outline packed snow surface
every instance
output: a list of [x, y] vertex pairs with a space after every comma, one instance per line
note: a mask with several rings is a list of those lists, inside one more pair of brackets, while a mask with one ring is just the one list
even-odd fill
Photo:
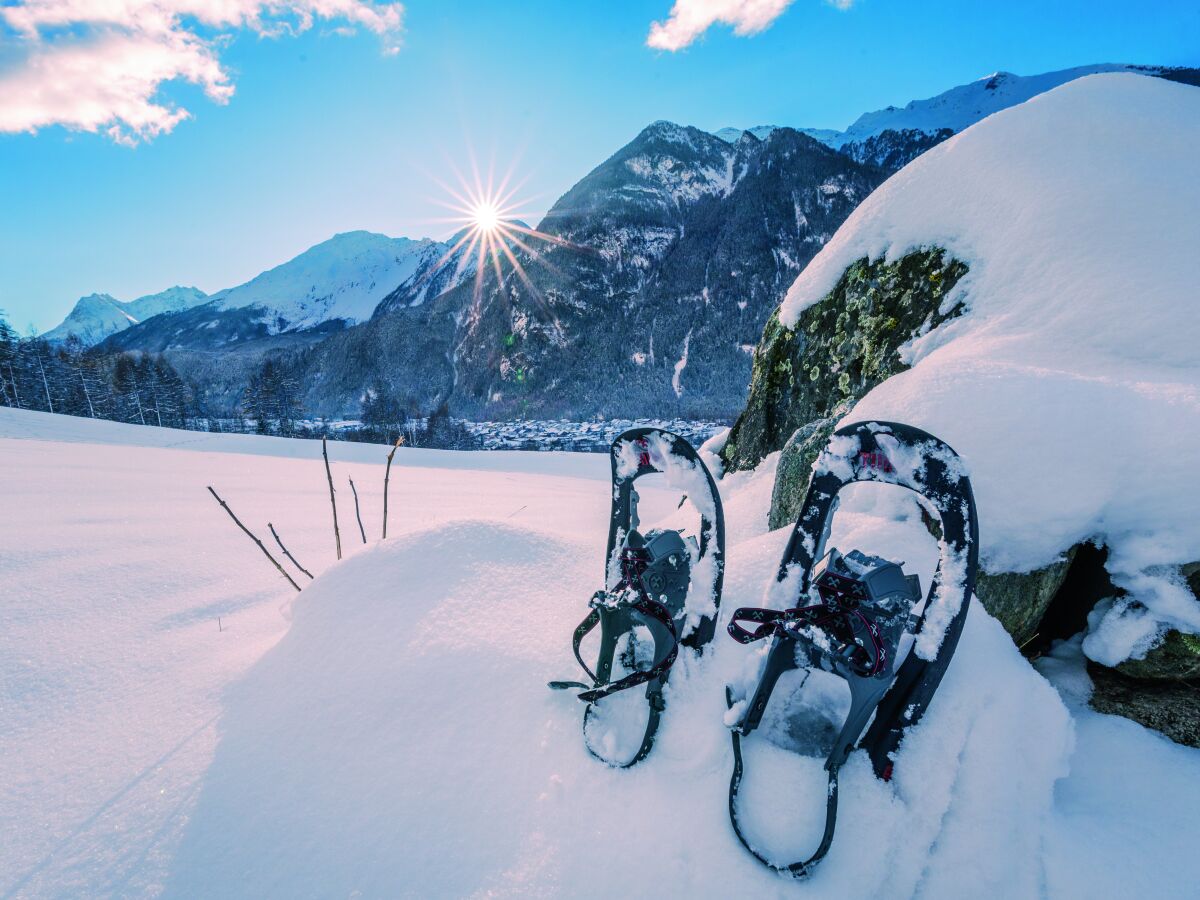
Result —
[[[602, 580], [609, 504], [608, 460], [602, 454], [399, 452], [392, 471], [389, 540], [378, 541], [384, 447], [330, 445], [347, 559], [334, 563], [328, 501], [317, 443], [245, 436], [198, 435], [2, 409], [0, 418], [0, 478], [10, 514], [0, 519], [0, 826], [0, 896], [156, 895], [199, 897], [726, 896], [839, 897], [1189, 896], [1200, 877], [1200, 861], [1189, 849], [1200, 799], [1200, 755], [1128, 721], [1090, 712], [1078, 640], [1063, 646], [1035, 672], [985, 610], [973, 603], [959, 649], [927, 716], [902, 744], [891, 784], [876, 781], [859, 753], [843, 769], [838, 834], [828, 859], [804, 885], [779, 878], [752, 861], [730, 833], [725, 806], [731, 758], [723, 686], [753, 678], [763, 650], [725, 639], [724, 621], [736, 605], [762, 605], [788, 534], [764, 528], [776, 461], [721, 482], [730, 541], [723, 613], [716, 641], [702, 659], [683, 652], [667, 689], [667, 709], [653, 755], [628, 772], [606, 768], [586, 754], [580, 729], [582, 704], [544, 682], [576, 674], [569, 638]], [[788, 733], [786, 693], [747, 745], [743, 814], [757, 843], [782, 860], [812, 847], [824, 805], [825, 775]], [[830, 544], [900, 559], [926, 581], [937, 553], [910, 495], [897, 487], [855, 485], [838, 515]], [[260, 535], [269, 520], [316, 579], [296, 595], [204, 491], [211, 483]], [[645, 524], [675, 510], [675, 491], [640, 487]], [[369, 545], [358, 542], [345, 482], [353, 474], [362, 500]]]
[[903, 351], [912, 368], [871, 391], [846, 418], [906, 421], [941, 437], [969, 460], [980, 513], [983, 565], [991, 571], [1028, 571], [1051, 563], [1073, 544], [1091, 538], [1109, 547], [1108, 568], [1116, 584], [1130, 592], [1099, 619], [1082, 646], [1089, 657], [1110, 665], [1148, 651], [1167, 627], [1200, 632], [1200, 607], [1177, 574], [1178, 565], [1200, 559], [1197, 473], [1200, 469], [1200, 218], [1200, 89], [1123, 72], [1084, 77], [988, 118], [916, 159], [864, 202], [793, 284], [780, 311], [786, 325], [828, 292], [849, 265], [862, 257], [896, 259], [918, 248], [936, 246], [969, 265], [969, 272], [944, 299], [945, 310], [963, 302], [965, 314], [912, 341]]

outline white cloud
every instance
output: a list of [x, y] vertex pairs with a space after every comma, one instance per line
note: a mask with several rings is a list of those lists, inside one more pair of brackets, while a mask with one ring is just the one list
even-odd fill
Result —
[[17, 0], [14, 5], [0, 6], [0, 36], [6, 30], [15, 38], [16, 56], [0, 69], [0, 132], [34, 132], [51, 124], [88, 132], [103, 132], [119, 143], [132, 144], [169, 132], [190, 113], [160, 96], [164, 83], [179, 81], [195, 84], [214, 102], [226, 104], [234, 92], [233, 83], [218, 54], [226, 36], [245, 28], [263, 36], [279, 36], [308, 30], [318, 18], [330, 22], [336, 29], [362, 27], [379, 35], [388, 54], [399, 50], [403, 10], [401, 3], [369, 0]]
[[[646, 43], [653, 48], [675, 51], [685, 48], [712, 26], [719, 23], [731, 26], [735, 34], [742, 36], [751, 35], [765, 30], [783, 13], [793, 0], [675, 0], [666, 22], [653, 22]], [[840, 0], [848, 5], [852, 0]]]

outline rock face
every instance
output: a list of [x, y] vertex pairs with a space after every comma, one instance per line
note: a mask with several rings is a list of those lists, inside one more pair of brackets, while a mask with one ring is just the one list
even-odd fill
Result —
[[[962, 312], [960, 308], [942, 311], [942, 300], [968, 269], [936, 248], [914, 252], [892, 263], [862, 259], [848, 268], [831, 292], [802, 313], [794, 329], [783, 328], [776, 313], [769, 320], [754, 359], [748, 403], [733, 428], [722, 455], [728, 470], [753, 468], [769, 453], [781, 449], [798, 429], [812, 425], [814, 431], [801, 439], [780, 464], [804, 479], [796, 485], [801, 501], [808, 472], [790, 459], [817, 445], [820, 431], [830, 432], [835, 409], [858, 400], [888, 377], [907, 368], [899, 353], [903, 344]], [[790, 518], [790, 509], [773, 506], [772, 517]]]
[[989, 573], [982, 571], [978, 573], [975, 593], [988, 611], [1000, 621], [1020, 648], [1037, 634], [1039, 625], [1061, 587], [1080, 548], [1072, 547], [1060, 561], [1029, 573]]
[[[777, 315], [771, 316], [754, 359], [749, 401], [721, 452], [728, 470], [753, 468], [769, 453], [781, 449], [768, 526], [782, 528], [795, 520], [807, 489], [813, 463], [834, 430], [858, 400], [878, 384], [907, 367], [900, 352], [903, 344], [961, 312], [960, 308], [944, 309], [944, 297], [968, 269], [936, 248], [910, 253], [893, 263], [860, 259], [847, 269], [829, 294], [802, 312], [794, 329], [783, 328]], [[1058, 562], [1031, 572], [980, 572], [975, 593], [1026, 652], [1039, 652], [1052, 641], [1080, 632], [1097, 600], [1121, 594], [1104, 569], [1107, 553], [1104, 547], [1084, 543], [1071, 547]], [[1126, 661], [1115, 670], [1089, 663], [1095, 687], [1091, 704], [1099, 711], [1122, 715], [1159, 730], [1178, 742], [1200, 747], [1200, 636], [1171, 631], [1144, 659]], [[1200, 562], [1182, 567], [1181, 574], [1200, 598]]]
[[929, 132], [918, 129], [888, 129], [861, 140], [848, 142], [840, 148], [841, 152], [861, 163], [875, 165], [890, 171], [896, 171], [932, 147], [952, 136], [955, 132], [949, 128], [939, 128]]
[[1088, 671], [1094, 686], [1089, 704], [1099, 712], [1124, 716], [1159, 731], [1176, 742], [1194, 747], [1200, 747], [1200, 681], [1171, 681], [1136, 679], [1096, 663], [1089, 662]]

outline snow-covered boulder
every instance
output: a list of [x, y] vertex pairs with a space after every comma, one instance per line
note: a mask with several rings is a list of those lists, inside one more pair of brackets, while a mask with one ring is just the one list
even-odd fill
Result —
[[[749, 408], [731, 434], [726, 461], [745, 468], [785, 444], [793, 432], [847, 402], [845, 421], [874, 418], [911, 422], [944, 438], [968, 459], [980, 505], [983, 566], [992, 573], [1044, 573], [1085, 541], [1101, 545], [1116, 597], [1092, 617], [1083, 649], [1106, 667], [1147, 656], [1169, 632], [1200, 633], [1200, 608], [1179, 567], [1200, 557], [1200, 517], [1195, 516], [1200, 440], [1200, 273], [1194, 248], [1200, 245], [1200, 89], [1124, 72], [1089, 76], [992, 115], [914, 161], [864, 202], [794, 283], [757, 357]], [[863, 320], [888, 307], [907, 311], [903, 335], [882, 341], [898, 350], [882, 362], [871, 358], [872, 342], [825, 335], [829, 320], [843, 334], [847, 290], [858, 292]], [[924, 266], [935, 253], [966, 268], [943, 295], [933, 295]], [[794, 502], [795, 490], [784, 490], [776, 503]], [[805, 379], [826, 393], [814, 399]]]

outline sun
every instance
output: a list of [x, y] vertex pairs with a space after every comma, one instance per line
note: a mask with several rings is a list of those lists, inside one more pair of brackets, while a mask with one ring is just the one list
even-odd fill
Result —
[[[448, 196], [433, 201], [453, 212], [452, 216], [438, 220], [454, 226], [455, 234], [451, 245], [423, 277], [430, 278], [445, 266], [453, 265], [454, 279], [469, 271], [473, 276], [473, 309], [482, 303], [485, 275], [494, 274], [496, 285], [503, 289], [510, 275], [515, 276], [535, 305], [556, 328], [560, 327], [556, 316], [525, 267], [534, 262], [557, 272], [554, 265], [545, 258], [546, 248], [583, 249], [562, 237], [542, 232], [523, 223], [530, 215], [527, 205], [513, 200], [524, 181], [510, 187], [511, 170], [496, 182], [491, 167], [483, 179], [472, 155], [472, 178], [470, 182], [450, 164], [461, 188], [457, 190], [434, 175], [432, 179], [443, 188]], [[511, 292], [500, 290], [502, 297], [511, 298]]]
[[475, 204], [472, 210], [472, 216], [474, 228], [481, 232], [488, 233], [496, 231], [501, 221], [501, 214], [494, 202], [482, 201]]

